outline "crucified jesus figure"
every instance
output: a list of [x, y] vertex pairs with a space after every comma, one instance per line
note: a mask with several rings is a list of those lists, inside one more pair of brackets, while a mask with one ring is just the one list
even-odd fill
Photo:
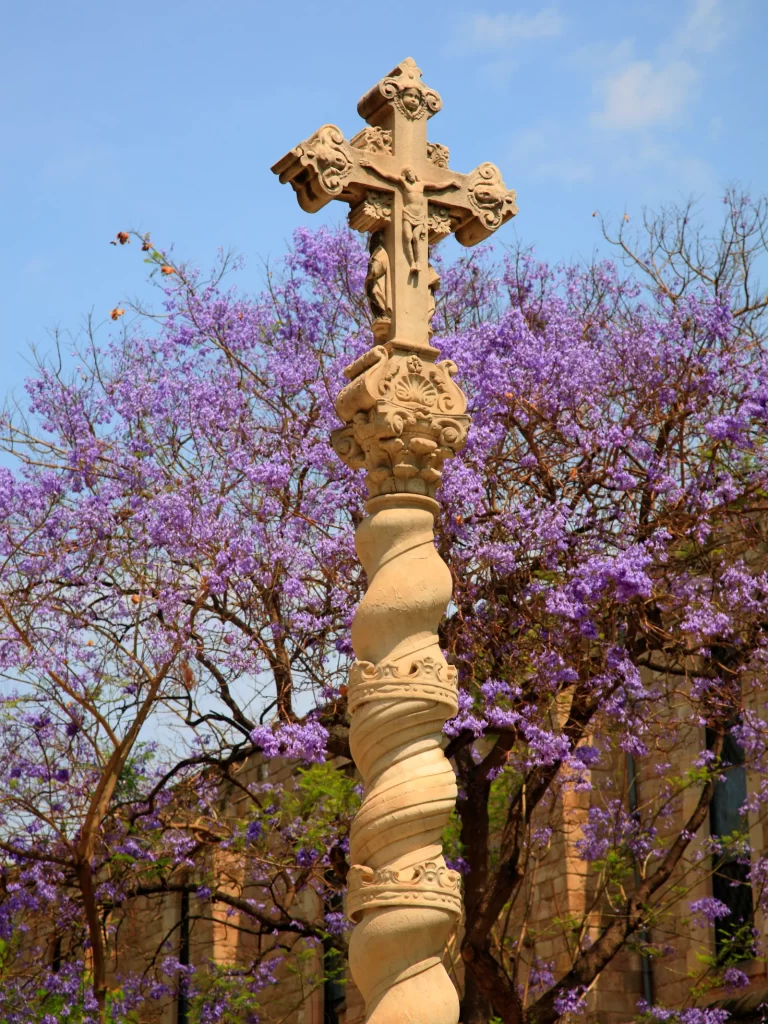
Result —
[[421, 268], [422, 245], [427, 245], [427, 205], [424, 201], [424, 193], [428, 190], [441, 190], [449, 188], [459, 188], [460, 184], [454, 179], [441, 182], [429, 182], [421, 181], [413, 168], [404, 166], [399, 176], [380, 171], [371, 161], [361, 161], [361, 165], [369, 169], [380, 178], [401, 186], [403, 198], [403, 208], [402, 221], [404, 246], [410, 269], [414, 273], [418, 273]]

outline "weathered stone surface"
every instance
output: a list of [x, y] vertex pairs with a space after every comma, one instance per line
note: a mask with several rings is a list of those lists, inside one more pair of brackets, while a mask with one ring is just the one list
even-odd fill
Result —
[[365, 518], [356, 532], [356, 546], [370, 583], [352, 624], [352, 643], [358, 659], [349, 677], [350, 749], [365, 782], [365, 796], [351, 833], [347, 910], [355, 924], [350, 945], [350, 970], [366, 1002], [366, 1020], [374, 1024], [456, 1024], [459, 1011], [457, 993], [443, 965], [443, 950], [461, 914], [460, 876], [445, 865], [440, 841], [457, 796], [454, 772], [443, 753], [442, 726], [457, 710], [456, 674], [441, 654], [437, 629], [451, 596], [451, 575], [434, 546], [433, 521], [444, 462], [464, 446], [469, 426], [465, 396], [454, 380], [458, 367], [430, 344], [439, 276], [429, 261], [428, 247], [453, 232], [464, 246], [481, 241], [516, 214], [515, 193], [507, 190], [496, 167], [486, 162], [467, 175], [451, 172], [447, 147], [426, 141], [426, 122], [442, 108], [439, 95], [422, 82], [419, 67], [408, 57], [361, 99], [357, 110], [368, 123], [348, 144], [337, 127], [327, 124], [277, 162], [272, 170], [295, 189], [301, 207], [311, 213], [337, 197], [350, 205], [349, 225], [371, 234], [365, 287], [371, 311], [374, 346], [345, 370], [348, 380], [335, 405], [343, 426], [331, 433], [334, 450], [349, 467], [365, 470], [370, 497]]

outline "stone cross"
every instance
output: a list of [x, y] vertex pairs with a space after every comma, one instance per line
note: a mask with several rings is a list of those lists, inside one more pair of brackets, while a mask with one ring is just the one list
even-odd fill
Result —
[[367, 1024], [456, 1024], [460, 1013], [456, 991], [442, 963], [446, 940], [461, 915], [460, 875], [444, 863], [441, 838], [457, 797], [455, 774], [443, 752], [442, 727], [458, 710], [456, 671], [442, 656], [437, 629], [451, 596], [451, 574], [435, 548], [433, 527], [443, 463], [465, 444], [469, 422], [464, 394], [453, 379], [459, 368], [450, 360], [435, 361], [440, 352], [429, 343], [438, 277], [428, 261], [428, 247], [452, 232], [465, 246], [480, 242], [517, 212], [514, 193], [506, 190], [498, 170], [487, 162], [465, 176], [448, 169], [448, 149], [426, 139], [426, 122], [441, 106], [439, 95], [422, 83], [420, 71], [409, 57], [363, 97], [357, 108], [369, 125], [347, 142], [338, 127], [326, 124], [271, 168], [295, 189], [302, 209], [312, 213], [336, 198], [349, 203], [351, 227], [370, 234], [366, 291], [371, 309], [374, 345], [344, 371], [348, 379], [335, 404], [344, 425], [331, 433], [332, 446], [349, 467], [366, 470], [370, 497], [354, 542], [370, 583], [352, 622], [352, 643], [358, 659], [351, 668], [347, 699], [350, 718], [350, 751], [366, 785], [362, 805], [352, 825], [346, 911], [355, 924], [349, 947], [349, 968], [365, 1000]]
[[428, 269], [428, 248], [453, 232], [461, 244], [471, 246], [483, 240], [517, 213], [514, 191], [507, 191], [497, 167], [485, 162], [468, 174], [458, 174], [449, 169], [447, 147], [427, 141], [427, 121], [442, 108], [440, 96], [421, 81], [421, 70], [408, 57], [367, 93], [358, 104], [358, 112], [369, 124], [347, 142], [337, 126], [326, 124], [275, 164], [271, 170], [295, 189], [301, 209], [314, 213], [335, 198], [350, 204], [349, 223], [356, 230], [372, 233], [372, 259], [367, 288], [374, 318], [375, 340], [412, 351], [436, 352], [429, 344], [435, 274]]

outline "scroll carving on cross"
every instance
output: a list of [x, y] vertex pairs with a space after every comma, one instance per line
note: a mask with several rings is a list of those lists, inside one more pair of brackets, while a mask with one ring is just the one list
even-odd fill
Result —
[[338, 454], [350, 467], [367, 468], [371, 495], [404, 492], [433, 496], [440, 481], [442, 462], [464, 444], [468, 422], [465, 397], [452, 379], [457, 367], [450, 361], [435, 362], [439, 352], [430, 342], [439, 276], [429, 261], [429, 248], [452, 233], [465, 247], [478, 244], [517, 213], [515, 192], [507, 189], [496, 166], [484, 162], [466, 175], [450, 170], [448, 148], [427, 140], [427, 121], [442, 108], [439, 95], [423, 83], [419, 67], [408, 57], [359, 100], [358, 111], [368, 124], [348, 142], [338, 127], [326, 124], [280, 159], [271, 169], [294, 188], [301, 208], [314, 213], [336, 198], [350, 204], [349, 226], [369, 235], [369, 262], [365, 285], [371, 315], [375, 347], [345, 371], [351, 381], [338, 397], [337, 410], [347, 426], [333, 433], [332, 441]]

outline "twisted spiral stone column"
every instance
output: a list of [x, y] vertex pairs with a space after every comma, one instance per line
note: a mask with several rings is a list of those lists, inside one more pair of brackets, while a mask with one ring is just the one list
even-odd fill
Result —
[[369, 588], [353, 620], [352, 641], [358, 659], [351, 671], [348, 698], [351, 720], [351, 751], [365, 781], [365, 797], [351, 831], [347, 910], [355, 925], [350, 944], [350, 970], [365, 999], [369, 1024], [456, 1024], [460, 1012], [456, 991], [441, 961], [446, 940], [461, 911], [460, 876], [445, 866], [440, 839], [457, 797], [455, 775], [442, 750], [442, 726], [457, 711], [455, 670], [446, 664], [438, 644], [437, 627], [451, 597], [451, 576], [433, 544], [433, 519], [438, 507], [434, 498], [409, 492], [374, 497], [367, 503], [368, 516], [357, 529], [356, 547], [369, 579]]
[[461, 245], [475, 246], [517, 213], [515, 193], [507, 189], [496, 166], [484, 162], [467, 176], [448, 171], [448, 148], [427, 140], [427, 120], [441, 109], [440, 95], [426, 86], [415, 62], [407, 57], [359, 101], [358, 111], [368, 124], [348, 142], [336, 126], [325, 125], [271, 167], [283, 182], [290, 182], [304, 211], [315, 212], [336, 198], [350, 204], [349, 226], [371, 234], [365, 286], [372, 317], [373, 346], [344, 369], [348, 382], [334, 403], [343, 426], [331, 432], [332, 446], [347, 467], [366, 471], [369, 516], [358, 529], [357, 546], [371, 583], [353, 623], [353, 644], [359, 660], [352, 669], [349, 690], [352, 754], [364, 777], [367, 792], [351, 835], [348, 912], [356, 923], [350, 946], [350, 967], [367, 1003], [367, 1020], [376, 1024], [457, 1024], [458, 1000], [441, 960], [445, 939], [460, 910], [459, 877], [443, 863], [440, 838], [457, 796], [453, 774], [441, 748], [441, 726], [456, 710], [455, 672], [443, 660], [435, 631], [451, 596], [450, 576], [433, 546], [432, 524], [444, 462], [463, 448], [469, 426], [466, 397], [453, 379], [459, 368], [430, 343], [439, 275], [429, 261], [429, 248], [453, 231]]

